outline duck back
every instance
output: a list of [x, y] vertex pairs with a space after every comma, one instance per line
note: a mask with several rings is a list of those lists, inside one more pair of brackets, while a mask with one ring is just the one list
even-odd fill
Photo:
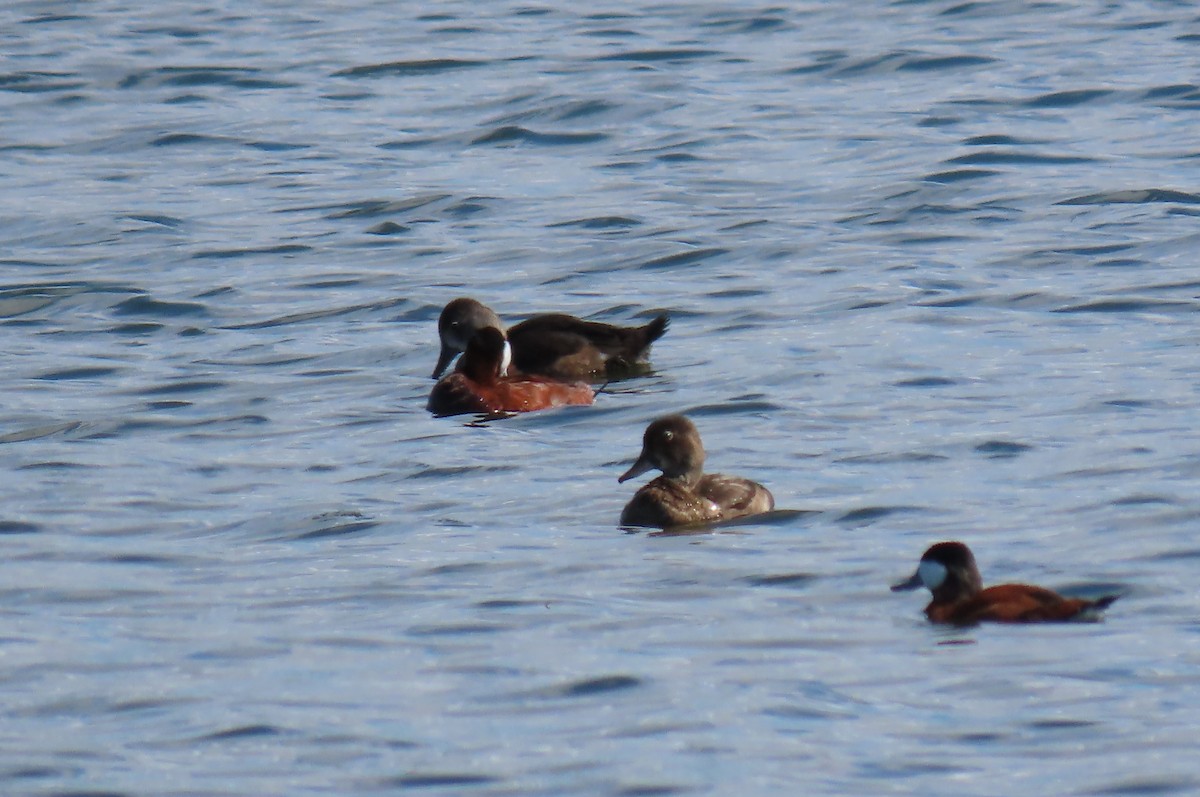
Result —
[[594, 392], [588, 385], [581, 383], [566, 383], [526, 377], [498, 378], [489, 383], [474, 381], [463, 372], [455, 371], [442, 378], [433, 388], [427, 406], [428, 411], [440, 416], [474, 413], [521, 413], [569, 405], [591, 405], [594, 401]]
[[600, 374], [615, 376], [644, 364], [651, 344], [665, 333], [670, 319], [663, 313], [645, 326], [628, 328], [597, 322], [586, 321], [566, 314], [551, 313], [535, 316], [512, 327], [507, 333], [514, 352], [514, 364], [521, 372], [566, 378]]
[[956, 603], [931, 603], [926, 610], [927, 617], [933, 622], [967, 625], [983, 622], [1025, 623], [1030, 622], [1058, 622], [1089, 618], [1115, 601], [1117, 596], [1109, 596], [1096, 600], [1065, 597], [1049, 589], [1021, 584], [1005, 584], [989, 587]]
[[700, 480], [695, 489], [697, 494], [712, 502], [721, 509], [723, 518], [731, 518], [761, 513], [773, 510], [775, 505], [773, 496], [766, 487], [749, 479], [721, 474], [706, 474]]

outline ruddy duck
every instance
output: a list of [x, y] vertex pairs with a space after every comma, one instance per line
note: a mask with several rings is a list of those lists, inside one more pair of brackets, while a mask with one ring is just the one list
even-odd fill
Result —
[[672, 415], [654, 421], [645, 430], [641, 454], [633, 465], [617, 480], [622, 483], [651, 469], [660, 469], [663, 474], [640, 488], [623, 510], [620, 520], [621, 525], [665, 528], [685, 524], [726, 519], [767, 512], [774, 508], [774, 499], [770, 492], [760, 484], [743, 478], [702, 472], [705, 454], [698, 430], [689, 419], [681, 415]]
[[[569, 315], [553, 313], [534, 316], [508, 329], [507, 337], [512, 347], [515, 368], [522, 373], [562, 378], [627, 376], [645, 366], [651, 344], [664, 334], [669, 324], [669, 317], [663, 313], [644, 326], [628, 328], [583, 320]], [[477, 330], [490, 327], [505, 333], [505, 328], [498, 316], [490, 308], [471, 298], [458, 298], [446, 304], [437, 323], [442, 349], [432, 377], [438, 378], [458, 352], [463, 352]]]
[[441, 379], [433, 388], [427, 406], [428, 411], [440, 416], [470, 413], [508, 413], [525, 412], [567, 405], [591, 405], [595, 395], [590, 386], [583, 383], [567, 383], [532, 377], [506, 375], [512, 351], [499, 329], [485, 327], [477, 332], [468, 343], [458, 369]]
[[923, 555], [916, 571], [911, 578], [890, 588], [894, 591], [912, 590], [922, 586], [929, 588], [933, 597], [924, 612], [931, 622], [959, 625], [969, 625], [984, 621], [1015, 623], [1094, 619], [1120, 596], [1112, 595], [1093, 600], [1065, 597], [1045, 588], [1020, 584], [1006, 584], [984, 588], [972, 551], [962, 542], [941, 542], [930, 547]]

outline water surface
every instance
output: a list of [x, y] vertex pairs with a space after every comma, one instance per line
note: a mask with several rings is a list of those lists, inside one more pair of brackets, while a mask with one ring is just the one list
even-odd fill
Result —
[[[123, 3], [13, 3], [0, 10], [0, 320], [7, 385], [0, 434], [3, 629], [0, 633], [0, 792], [31, 795], [436, 794], [475, 795], [1188, 794], [1200, 789], [1193, 734], [1200, 721], [1200, 642], [1196, 596], [1197, 241], [1200, 18], [1189, 4], [920, 1], [776, 5], [617, 2], [581, 9], [524, 3]], [[440, 307], [459, 294], [480, 298], [512, 321], [549, 308], [628, 325], [671, 311], [672, 329], [654, 348], [655, 375], [610, 385], [595, 404], [479, 425], [425, 413]], [[617, 485], [652, 418], [686, 411], [705, 435], [710, 467], [760, 479], [792, 513], [687, 537], [624, 533], [615, 522], [636, 484]], [[1099, 625], [943, 631], [924, 624], [921, 598], [888, 593], [930, 542], [953, 537], [973, 546], [987, 578], [1125, 594]]]

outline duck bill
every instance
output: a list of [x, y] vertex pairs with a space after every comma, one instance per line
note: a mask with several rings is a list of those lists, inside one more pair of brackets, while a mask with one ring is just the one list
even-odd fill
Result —
[[917, 589], [924, 585], [919, 571], [916, 571], [910, 578], [906, 580], [891, 586], [892, 592], [909, 591]]
[[439, 359], [432, 375], [434, 379], [439, 377], [454, 358], [457, 353], [454, 349], [443, 344], [441, 348]]
[[622, 483], [646, 472], [654, 468], [647, 454], [643, 451], [635, 463], [622, 475], [618, 478], [618, 482]]

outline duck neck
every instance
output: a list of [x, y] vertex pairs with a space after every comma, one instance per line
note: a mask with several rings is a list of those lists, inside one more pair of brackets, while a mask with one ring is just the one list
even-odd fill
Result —
[[982, 583], [978, 574], [964, 573], [951, 568], [942, 584], [932, 591], [933, 599], [940, 603], [950, 603], [960, 601], [972, 597], [982, 591]]
[[686, 488], [690, 490], [694, 489], [699, 483], [704, 474], [700, 468], [696, 468], [691, 470], [670, 474], [668, 478]]
[[464, 356], [461, 371], [467, 378], [476, 383], [489, 385], [495, 383], [498, 377], [497, 364], [476, 358]]

